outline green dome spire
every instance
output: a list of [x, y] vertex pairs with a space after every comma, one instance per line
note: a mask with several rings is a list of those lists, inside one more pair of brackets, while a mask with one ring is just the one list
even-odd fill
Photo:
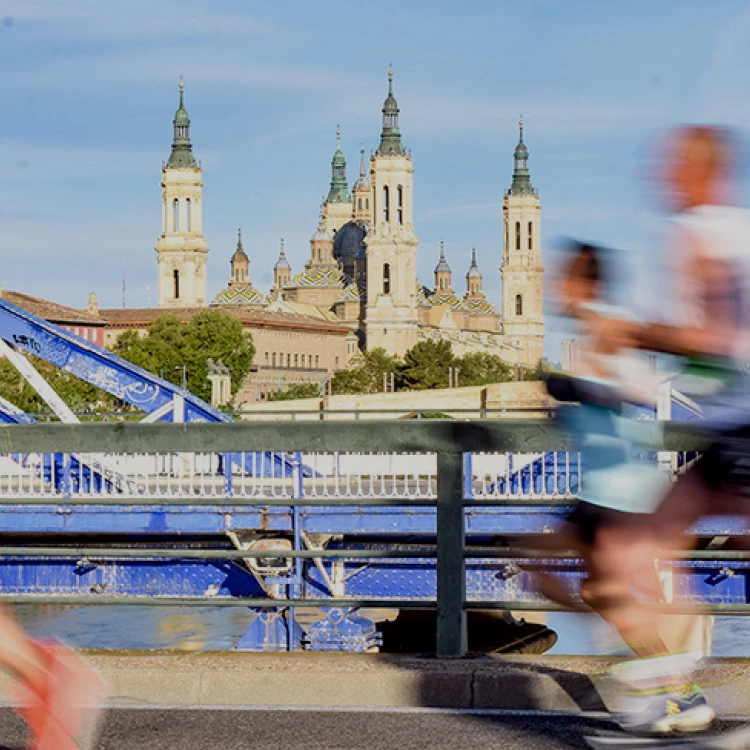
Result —
[[528, 150], [523, 140], [523, 119], [519, 119], [519, 141], [514, 152], [514, 166], [513, 179], [509, 194], [513, 195], [534, 194], [535, 192], [530, 180], [530, 176], [528, 168]]
[[179, 89], [179, 105], [173, 120], [174, 136], [171, 153], [166, 166], [172, 168], [194, 168], [198, 166], [192, 151], [192, 145], [190, 139], [190, 121], [189, 116], [184, 106], [184, 83], [180, 80]]
[[384, 102], [382, 111], [383, 119], [383, 124], [380, 144], [377, 151], [378, 155], [384, 156], [393, 155], [404, 156], [405, 152], [401, 139], [399, 124], [399, 109], [397, 101], [393, 93], [393, 71], [389, 69], [388, 76], [388, 94]]
[[345, 157], [341, 149], [341, 144], [340, 140], [341, 134], [340, 128], [337, 127], [337, 147], [331, 162], [332, 170], [332, 177], [331, 184], [327, 199], [328, 203], [345, 203], [351, 201], [346, 176], [346, 162]]

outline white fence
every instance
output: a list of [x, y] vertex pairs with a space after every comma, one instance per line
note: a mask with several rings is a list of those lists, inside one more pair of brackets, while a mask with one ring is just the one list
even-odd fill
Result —
[[[0, 455], [0, 497], [64, 498], [72, 495], [124, 500], [134, 496], [159, 498], [182, 497], [216, 498], [223, 501], [229, 498], [271, 498], [301, 496], [319, 499], [349, 497], [415, 499], [435, 497], [437, 463], [435, 454], [347, 453], [312, 453], [299, 457], [288, 454], [256, 453], [165, 453], [161, 454], [46, 454]], [[466, 467], [471, 473], [471, 494], [476, 498], [536, 498], [573, 496], [577, 490], [580, 473], [580, 460], [577, 454], [504, 454], [467, 454]]]

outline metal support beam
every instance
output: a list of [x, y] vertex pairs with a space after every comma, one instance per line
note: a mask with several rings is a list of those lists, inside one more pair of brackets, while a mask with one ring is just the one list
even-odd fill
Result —
[[141, 423], [153, 423], [158, 421], [173, 411], [175, 405], [173, 400], [166, 403], [149, 414], [141, 420]]
[[63, 423], [74, 424], [79, 423], [79, 420], [67, 405], [33, 366], [24, 355], [8, 344], [4, 339], [0, 338], [0, 355], [4, 355], [59, 418]]
[[460, 657], [464, 655], [468, 646], [466, 617], [464, 606], [466, 583], [464, 554], [465, 528], [463, 501], [463, 454], [458, 452], [444, 452], [437, 455], [437, 647], [437, 657]]

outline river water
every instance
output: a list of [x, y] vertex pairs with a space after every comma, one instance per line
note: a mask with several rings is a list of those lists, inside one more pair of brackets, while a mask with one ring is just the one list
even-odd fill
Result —
[[[252, 622], [254, 614], [247, 609], [218, 607], [90, 606], [23, 605], [13, 608], [22, 623], [36, 637], [57, 637], [79, 648], [141, 650], [161, 649], [186, 651], [215, 650], [230, 650]], [[623, 651], [620, 643], [604, 624], [593, 616], [553, 613], [548, 616], [548, 625], [558, 632], [559, 641], [549, 653], [563, 655], [590, 655]], [[717, 617], [714, 624], [712, 653], [716, 656], [750, 656], [750, 617]], [[310, 618], [300, 612], [300, 621]]]

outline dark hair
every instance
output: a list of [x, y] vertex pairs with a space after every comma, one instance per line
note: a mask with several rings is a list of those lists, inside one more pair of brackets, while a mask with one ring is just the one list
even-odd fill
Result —
[[603, 259], [603, 249], [587, 243], [573, 242], [570, 247], [570, 259], [567, 265], [567, 275], [594, 283], [602, 281], [605, 274]]

